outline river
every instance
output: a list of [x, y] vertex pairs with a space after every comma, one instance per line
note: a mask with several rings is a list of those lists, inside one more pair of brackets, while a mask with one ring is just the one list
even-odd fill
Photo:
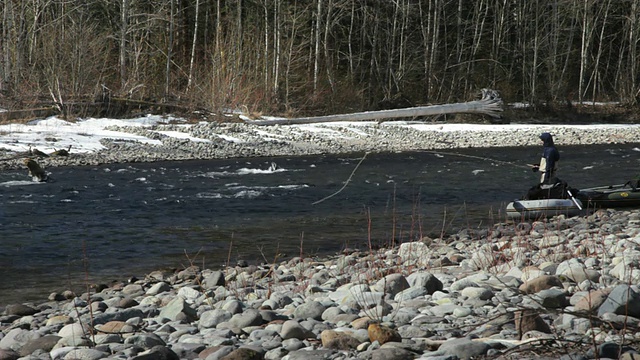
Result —
[[[538, 161], [541, 148], [522, 147], [454, 150], [450, 151], [370, 154], [363, 159], [363, 154], [171, 162], [118, 164], [50, 169], [53, 182], [37, 183], [30, 181], [24, 169], [0, 172], [0, 308], [9, 303], [44, 300], [50, 292], [71, 289], [78, 292], [86, 291], [86, 284], [140, 277], [156, 269], [179, 269], [191, 264], [214, 268], [244, 260], [253, 263], [278, 261], [289, 257], [331, 254], [346, 248], [361, 248], [384, 246], [503, 221], [505, 203], [523, 195], [539, 178], [524, 164]], [[558, 176], [576, 188], [622, 183], [638, 174], [640, 155], [639, 144], [562, 147]]]

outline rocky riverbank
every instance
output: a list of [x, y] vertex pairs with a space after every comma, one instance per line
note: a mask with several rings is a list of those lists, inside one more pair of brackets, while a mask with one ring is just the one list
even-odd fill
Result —
[[351, 250], [330, 258], [299, 258], [257, 266], [239, 264], [220, 270], [201, 269], [193, 265], [175, 272], [153, 272], [143, 279], [108, 285], [94, 285], [88, 294], [55, 293], [40, 304], [9, 304], [0, 318], [0, 359], [306, 359], [559, 359], [638, 359], [640, 335], [640, 273], [637, 269], [640, 256], [640, 211], [599, 210], [587, 216], [570, 218], [561, 217], [529, 223], [502, 223], [486, 229], [469, 229], [444, 239], [425, 239], [382, 250]]

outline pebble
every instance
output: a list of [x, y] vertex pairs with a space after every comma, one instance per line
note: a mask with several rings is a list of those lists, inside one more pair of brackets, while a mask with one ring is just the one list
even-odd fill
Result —
[[[461, 359], [487, 358], [516, 359], [554, 358], [575, 359], [637, 359], [640, 352], [640, 273], [637, 269], [640, 252], [640, 210], [602, 209], [586, 216], [570, 218], [558, 217], [530, 223], [500, 223], [481, 230], [468, 230], [438, 239], [427, 238], [386, 249], [354, 249], [326, 258], [296, 258], [274, 264], [204, 269], [194, 266], [171, 273], [158, 271], [125, 284], [96, 287], [92, 293], [76, 294], [69, 292], [45, 295], [40, 303], [6, 304], [0, 317], [0, 360], [117, 359], [277, 359], [290, 360], [338, 359], [342, 360]], [[104, 141], [107, 151], [41, 160], [45, 166], [82, 165], [135, 161], [202, 159], [253, 156], [301, 155], [361, 151], [398, 151], [447, 148], [462, 143], [466, 146], [538, 146], [538, 130], [522, 130], [506, 138], [478, 132], [424, 132], [397, 125], [365, 126], [357, 132], [344, 128], [351, 139], [329, 139], [288, 126], [275, 126], [268, 130], [278, 135], [278, 142], [257, 134], [262, 128], [245, 124], [200, 123], [189, 128], [161, 124], [150, 128], [113, 128], [156, 138], [164, 130], [184, 131], [214, 143], [192, 143], [160, 136], [162, 147]], [[558, 129], [554, 131], [558, 144], [585, 144], [638, 141], [639, 131]], [[221, 140], [225, 135], [241, 139], [237, 143]], [[19, 166], [8, 161], [2, 167]]]

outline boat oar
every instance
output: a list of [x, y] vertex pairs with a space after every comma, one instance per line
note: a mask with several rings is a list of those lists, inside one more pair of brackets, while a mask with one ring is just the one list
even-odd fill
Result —
[[567, 189], [567, 192], [569, 195], [574, 204], [578, 207], [579, 210], [583, 210], [581, 206], [575, 198], [571, 192], [571, 190]]

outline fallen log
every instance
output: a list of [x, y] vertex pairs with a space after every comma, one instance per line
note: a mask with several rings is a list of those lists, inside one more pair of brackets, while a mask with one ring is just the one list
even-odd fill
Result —
[[35, 109], [16, 110], [4, 111], [0, 112], [0, 124], [19, 122], [20, 123], [25, 123], [29, 121], [33, 120], [37, 118], [44, 118], [55, 115], [58, 113], [57, 109], [52, 106], [51, 107], [33, 108]]
[[278, 124], [285, 125], [317, 123], [345, 121], [357, 121], [378, 120], [394, 118], [402, 118], [424, 116], [449, 114], [458, 113], [470, 113], [487, 115], [494, 118], [500, 118], [499, 112], [503, 111], [503, 103], [496, 91], [488, 89], [482, 89], [482, 99], [468, 102], [426, 106], [397, 109], [377, 111], [361, 112], [356, 113], [286, 119], [250, 120], [243, 120], [247, 123], [257, 125], [274, 125]]
[[63, 103], [45, 104], [39, 104], [36, 108], [13, 110], [0, 111], [0, 124], [13, 123], [26, 123], [35, 119], [39, 119], [54, 116], [60, 116], [65, 119], [78, 117], [82, 118], [89, 117], [99, 117], [124, 118], [148, 113], [155, 114], [166, 114], [175, 112], [186, 114], [190, 112], [188, 107], [173, 103], [161, 103], [157, 102], [113, 97], [105, 97], [104, 99], [98, 100], [94, 100], [79, 98], [70, 100]]

